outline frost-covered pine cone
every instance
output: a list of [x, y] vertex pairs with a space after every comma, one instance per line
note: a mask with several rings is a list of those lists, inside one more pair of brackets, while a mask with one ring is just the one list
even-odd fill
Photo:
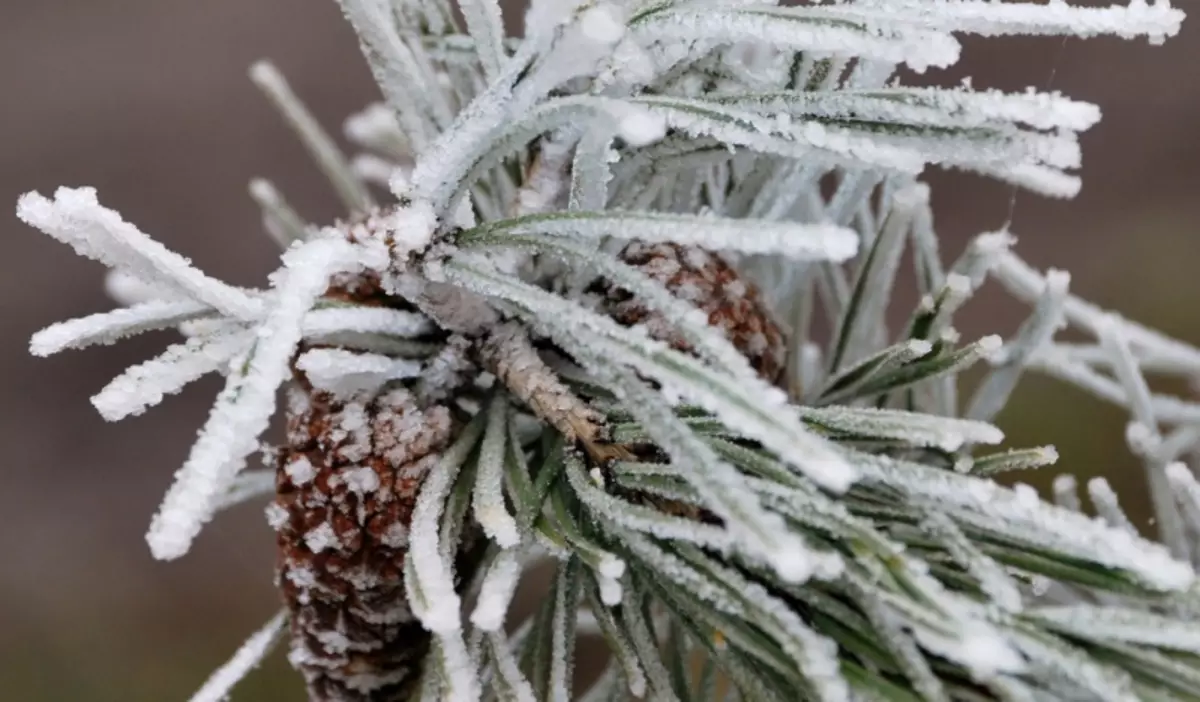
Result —
[[[298, 367], [287, 405], [287, 440], [276, 458], [276, 497], [267, 514], [277, 532], [278, 554], [277, 582], [291, 614], [291, 662], [305, 677], [311, 699], [332, 702], [380, 702], [408, 699], [430, 644], [430, 635], [410, 610], [403, 575], [414, 503], [425, 478], [461, 426], [449, 407], [420, 389], [400, 386], [338, 394], [316, 387]], [[376, 276], [341, 276], [325, 294], [325, 299], [359, 305], [385, 306], [389, 299]], [[371, 223], [369, 216], [350, 223], [348, 237]]]
[[[662, 284], [676, 296], [694, 305], [707, 314], [709, 324], [723, 332], [734, 346], [746, 356], [752, 368], [765, 380], [773, 382], [778, 378], [786, 362], [786, 338], [783, 330], [770, 311], [755, 286], [719, 255], [700, 248], [667, 243], [652, 244], [634, 241], [620, 252], [621, 259]], [[610, 287], [606, 290], [607, 306], [615, 320], [627, 325], [643, 324], [652, 336], [671, 343], [676, 348], [686, 351], [691, 349], [671, 322], [620, 288]]]
[[292, 614], [291, 662], [304, 673], [312, 699], [334, 701], [403, 700], [415, 679], [417, 667], [429, 644], [429, 634], [412, 615], [404, 591], [403, 572], [414, 500], [424, 479], [454, 435], [455, 421], [446, 405], [420, 406], [411, 390], [399, 388], [348, 401], [296, 387], [289, 396], [288, 444], [278, 456], [277, 497], [269, 512], [279, 539], [278, 584]]

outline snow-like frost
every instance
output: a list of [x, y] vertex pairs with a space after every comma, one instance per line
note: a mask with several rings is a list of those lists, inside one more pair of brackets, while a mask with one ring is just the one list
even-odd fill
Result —
[[342, 397], [349, 397], [364, 391], [375, 391], [391, 380], [420, 376], [423, 367], [420, 362], [408, 359], [399, 359], [378, 354], [354, 352], [341, 349], [315, 348], [305, 352], [296, 360], [296, 368], [304, 372], [307, 379], [317, 388]]
[[289, 362], [301, 337], [303, 318], [317, 297], [322, 294], [333, 274], [363, 266], [363, 251], [344, 241], [320, 239], [292, 248], [284, 256], [284, 267], [273, 276], [278, 300], [257, 330], [254, 345], [230, 376], [185, 464], [176, 474], [175, 479], [151, 525], [147, 537], [153, 554], [159, 559], [174, 559], [184, 554], [204, 523], [211, 517], [214, 501], [243, 468], [246, 457], [257, 448], [257, 437], [265, 430], [274, 411], [276, 390], [290, 373]]
[[20, 219], [73, 248], [80, 255], [96, 260], [114, 269], [123, 270], [144, 281], [162, 284], [238, 319], [255, 320], [263, 311], [263, 302], [247, 292], [211, 278], [194, 268], [189, 260], [171, 251], [122, 219], [119, 213], [99, 205], [94, 188], [63, 188], [58, 188], [52, 201], [35, 192], [26, 193], [18, 201], [17, 213]]
[[234, 357], [243, 352], [250, 342], [250, 332], [239, 331], [234, 333], [188, 339], [185, 343], [172, 345], [162, 354], [154, 359], [130, 367], [92, 398], [92, 404], [107, 421], [117, 421], [126, 417], [143, 413], [146, 409], [161, 402], [165, 396], [179, 392], [183, 387], [205, 375], [225, 368]]
[[470, 618], [472, 624], [487, 632], [501, 631], [521, 572], [521, 557], [517, 550], [508, 549], [500, 552], [489, 567], [482, 584], [478, 600]]
[[189, 300], [150, 300], [127, 307], [54, 324], [34, 334], [30, 342], [30, 352], [36, 356], [48, 356], [66, 349], [76, 349], [94, 345], [112, 344], [126, 337], [149, 331], [169, 328], [211, 314], [211, 308], [206, 304]]
[[508, 428], [507, 397], [497, 396], [488, 411], [487, 424], [480, 450], [473, 500], [474, 516], [488, 536], [503, 548], [510, 548], [517, 545], [521, 539], [517, 523], [506, 507], [503, 492], [503, 485], [507, 427]]

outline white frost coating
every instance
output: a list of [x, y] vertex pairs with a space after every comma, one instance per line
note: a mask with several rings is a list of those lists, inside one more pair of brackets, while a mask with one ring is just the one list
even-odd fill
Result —
[[188, 702], [225, 702], [234, 686], [263, 661], [282, 637], [287, 618], [286, 611], [281, 611], [243, 643], [230, 660], [215, 671], [198, 691], [190, 698]]
[[157, 300], [165, 301], [170, 300], [184, 299], [178, 291], [159, 285], [148, 283], [133, 275], [123, 270], [110, 269], [105, 277], [104, 288], [107, 295], [121, 305], [130, 306]]
[[365, 495], [377, 491], [381, 485], [378, 474], [369, 466], [360, 466], [355, 468], [347, 470], [342, 473], [342, 479], [348, 490], [359, 495]]
[[[1096, 333], [1106, 320], [1118, 323], [1129, 344], [1139, 353], [1143, 351], [1152, 352], [1160, 358], [1193, 369], [1200, 368], [1200, 349], [1129, 320], [1115, 316], [1100, 308], [1074, 296], [1069, 296], [1063, 303], [1064, 316], [1072, 323]], [[1010, 251], [1003, 251], [998, 254], [994, 272], [999, 281], [1015, 296], [1028, 302], [1035, 302], [1045, 289], [1046, 281], [1042, 275]]]
[[494, 80], [501, 72], [503, 64], [507, 57], [503, 45], [505, 34], [500, 6], [497, 0], [464, 0], [457, 5], [462, 11], [467, 29], [472, 39], [487, 80]]
[[641, 665], [630, 641], [623, 628], [617, 621], [611, 608], [620, 604], [624, 594], [611, 604], [597, 600], [595, 591], [585, 586], [584, 591], [596, 624], [600, 631], [607, 641], [615, 662], [619, 665], [629, 689], [636, 698], [644, 697], [646, 686], [646, 678]]
[[832, 351], [831, 368], [835, 370], [847, 363], [856, 362], [874, 352], [876, 347], [874, 332], [882, 322], [883, 316], [892, 297], [892, 290], [903, 250], [913, 221], [921, 210], [928, 208], [929, 188], [924, 184], [914, 183], [899, 190], [892, 196], [889, 214], [884, 225], [872, 244], [870, 252], [858, 269], [853, 289], [857, 302], [857, 314], [842, 316], [837, 329], [837, 342]]
[[1174, 559], [1164, 547], [1080, 514], [1033, 500], [1024, 499], [1018, 493], [990, 481], [956, 474], [922, 465], [876, 456], [858, 455], [856, 462], [864, 482], [891, 486], [918, 503], [953, 515], [958, 523], [987, 528], [998, 521], [1004, 524], [1005, 533], [1115, 568], [1126, 570], [1148, 586], [1166, 591], [1177, 591], [1189, 586], [1196, 577], [1189, 565]]
[[349, 116], [343, 123], [343, 133], [349, 141], [363, 148], [372, 150], [385, 155], [389, 158], [397, 161], [410, 156], [408, 152], [408, 142], [397, 121], [395, 112], [384, 103], [373, 103], [360, 111]]
[[1003, 433], [993, 425], [982, 422], [897, 410], [833, 406], [822, 408], [802, 407], [798, 409], [801, 417], [826, 427], [853, 434], [884, 438], [892, 438], [916, 445], [936, 447], [946, 451], [956, 451], [965, 443], [998, 444], [1004, 439]]
[[769, 622], [767, 628], [787, 655], [794, 661], [814, 688], [816, 698], [825, 702], [847, 701], [851, 699], [849, 687], [846, 680], [841, 674], [837, 656], [839, 648], [832, 640], [812, 630], [788, 603], [772, 594], [761, 584], [744, 577], [741, 572], [717, 562], [710, 562], [704, 569], [707, 576], [720, 583], [731, 592], [748, 612], [759, 616], [741, 616], [762, 622], [765, 617]]
[[506, 702], [538, 702], [531, 685], [521, 672], [507, 637], [504, 633], [489, 632], [484, 636], [489, 648], [489, 655], [493, 660], [498, 681], [511, 693], [511, 697], [499, 696]]
[[290, 517], [288, 511], [282, 506], [275, 502], [272, 502], [264, 508], [264, 514], [267, 522], [270, 528], [275, 531], [279, 531], [288, 521]]
[[915, 88], [906, 86], [882, 89], [846, 89], [792, 93], [779, 93], [741, 97], [723, 102], [756, 110], [786, 114], [790, 113], [824, 117], [850, 117], [861, 120], [896, 122], [936, 126], [996, 126], [1004, 124], [1024, 124], [1039, 130], [1062, 129], [1072, 131], [1084, 131], [1095, 125], [1100, 118], [1100, 109], [1093, 104], [1071, 100], [1058, 93], [1025, 92], [1008, 94], [995, 90], [978, 91], [941, 88]]
[[283, 469], [293, 484], [299, 487], [305, 485], [313, 479], [316, 475], [316, 469], [305, 455], [299, 455], [285, 465]]
[[117, 421], [126, 417], [141, 414], [148, 408], [161, 402], [165, 396], [177, 393], [186, 385], [209, 373], [222, 369], [250, 343], [248, 331], [207, 337], [194, 337], [181, 344], [173, 344], [162, 354], [152, 360], [132, 366], [112, 381], [90, 400], [105, 420]]
[[1173, 462], [1166, 465], [1164, 471], [1165, 476], [1173, 491], [1174, 497], [1193, 533], [1200, 533], [1200, 486], [1192, 472], [1184, 462]]
[[307, 224], [287, 202], [281, 193], [270, 181], [260, 178], [251, 180], [248, 190], [251, 196], [258, 204], [261, 210], [264, 229], [281, 248], [285, 249], [295, 241], [307, 239], [311, 231]]
[[443, 687], [444, 702], [478, 702], [481, 694], [476, 664], [466, 646], [460, 631], [442, 633], [434, 633], [438, 641], [443, 676], [441, 680]]
[[[418, 158], [411, 175], [411, 187], [392, 187], [393, 193], [399, 196], [411, 195], [416, 199], [433, 203], [434, 212], [440, 212], [448, 206], [475, 161], [482, 156], [491, 144], [489, 140], [511, 115], [513, 110], [513, 96], [512, 85], [533, 60], [541, 46], [540, 42], [524, 41], [520, 48], [506, 64], [503, 74], [489, 86], [486, 91], [476, 96], [459, 114], [453, 128], [443, 131], [428, 149], [428, 153], [437, 155]], [[352, 0], [339, 0], [348, 4]]]
[[925, 526], [947, 549], [953, 558], [957, 561], [974, 577], [979, 581], [981, 588], [991, 600], [1006, 611], [1019, 611], [1022, 607], [1022, 597], [1016, 582], [1004, 569], [1001, 565], [978, 549], [949, 518], [939, 512], [930, 510], [927, 515]]
[[750, 393], [758, 394], [765, 398], [778, 390], [762, 380], [741, 351], [733, 345], [725, 334], [708, 323], [708, 316], [689, 302], [678, 297], [644, 272], [612, 257], [597, 256], [593, 250], [559, 238], [527, 236], [532, 243], [547, 250], [570, 258], [589, 269], [589, 273], [599, 273], [617, 285], [631, 293], [649, 309], [658, 312], [689, 345], [693, 352], [730, 374]]
[[806, 224], [790, 222], [775, 222], [649, 212], [606, 211], [532, 216], [501, 224], [490, 230], [499, 238], [507, 234], [537, 233], [558, 236], [574, 236], [598, 240], [607, 237], [651, 243], [674, 243], [714, 250], [728, 250], [746, 254], [775, 253], [796, 260], [825, 260], [841, 262], [855, 255], [858, 250], [858, 234], [853, 230], [828, 223]]
[[503, 486], [505, 463], [507, 416], [507, 397], [500, 393], [492, 402], [488, 410], [487, 425], [481, 446], [473, 495], [473, 510], [476, 519], [488, 536], [503, 548], [511, 548], [520, 542], [520, 535], [516, 521], [508, 511], [504, 501]]
[[671, 127], [696, 139], [714, 138], [730, 146], [742, 146], [755, 151], [818, 163], [823, 162], [830, 166], [841, 165], [851, 168], [878, 167], [916, 175], [931, 161], [930, 154], [900, 140], [882, 138], [865, 131], [811, 121], [792, 123], [741, 109], [727, 107], [710, 101], [669, 96], [643, 96], [634, 101], [661, 115]]
[[618, 125], [618, 134], [629, 145], [633, 147], [640, 147], [649, 145], [662, 139], [667, 131], [667, 121], [662, 117], [644, 109], [635, 109], [619, 116]]
[[1003, 348], [994, 361], [996, 368], [980, 385], [973, 396], [965, 415], [974, 419], [989, 420], [996, 416], [1007, 402], [1019, 379], [1025, 366], [1037, 352], [1051, 341], [1055, 333], [1064, 325], [1063, 308], [1067, 295], [1070, 277], [1065, 271], [1049, 270], [1047, 274], [1045, 287], [1036, 304], [1033, 314], [1021, 327], [1011, 342]]
[[402, 261], [410, 254], [424, 250], [431, 242], [438, 223], [437, 216], [431, 204], [425, 200], [418, 200], [405, 207], [399, 207], [385, 219], [385, 225], [389, 242], [393, 247], [393, 257]]
[[1097, 477], [1088, 481], [1087, 488], [1089, 496], [1099, 515], [1111, 526], [1136, 534], [1137, 531], [1120, 505], [1118, 497], [1105, 478]]
[[482, 433], [482, 422], [476, 421], [469, 425], [426, 477], [416, 501], [409, 529], [409, 557], [420, 593], [411, 588], [407, 593], [414, 611], [425, 627], [432, 632], [461, 642], [460, 598], [456, 590], [450, 563], [442, 556], [440, 525], [445, 504], [462, 465], [466, 461]]
[[391, 524], [380, 540], [387, 546], [391, 548], [397, 549], [406, 547], [408, 543], [408, 528], [399, 522]]
[[600, 560], [598, 571], [601, 576], [616, 580], [621, 578], [624, 574], [626, 570], [626, 565], [625, 561], [611, 554], [606, 553]]
[[284, 267], [273, 276], [276, 290], [275, 305], [258, 328], [255, 345], [245, 357], [245, 368], [231, 374], [185, 464], [176, 474], [175, 479], [149, 529], [147, 539], [155, 558], [170, 560], [185, 554], [202, 526], [211, 518], [214, 501], [244, 467], [246, 457], [257, 449], [257, 437], [265, 430], [274, 411], [276, 390], [289, 374], [289, 362], [301, 337], [302, 320], [312, 304], [325, 290], [332, 274], [355, 269], [363, 264], [360, 250], [344, 241], [320, 239], [292, 248], [283, 257]]
[[662, 691], [660, 698], [672, 699], [666, 696], [672, 689], [669, 673], [660, 656], [660, 643], [656, 639], [646, 619], [638, 598], [632, 589], [626, 589], [622, 603], [622, 610], [625, 633], [640, 662], [651, 691]]
[[517, 550], [509, 549], [500, 552], [489, 568], [482, 583], [478, 600], [470, 618], [471, 623], [483, 630], [489, 632], [501, 631], [521, 573], [521, 556]]
[[597, 4], [584, 11], [578, 19], [579, 25], [583, 35], [594, 42], [611, 45], [621, 39], [625, 32], [625, 26], [618, 15], [618, 8], [607, 4]]
[[605, 605], [611, 607], [619, 605], [623, 597], [624, 590], [619, 580], [602, 575], [597, 579], [600, 601]]
[[235, 318], [248, 320], [257, 318], [263, 310], [262, 302], [247, 292], [206, 276], [192, 265], [189, 260], [171, 251], [122, 219], [119, 213], [99, 205], [94, 188], [62, 188], [56, 190], [54, 199], [50, 200], [35, 192], [26, 193], [18, 201], [17, 213], [19, 218], [61, 242], [70, 245], [78, 254], [98, 261], [112, 268], [125, 271], [145, 282], [165, 285]]
[[394, 358], [377, 354], [350, 351], [342, 349], [317, 348], [304, 352], [296, 362], [296, 368], [302, 371], [315, 388], [327, 391], [341, 397], [348, 397], [359, 392], [376, 390], [390, 380], [415, 377], [421, 375], [422, 365], [419, 361]]
[[1018, 673], [1026, 669], [1026, 663], [1017, 650], [1012, 646], [997, 632], [990, 627], [981, 626], [978, 630], [968, 632], [955, 650], [956, 658], [981, 678], [993, 677], [998, 673]]
[[1152, 434], [1157, 434], [1157, 422], [1150, 389], [1145, 378], [1140, 370], [1120, 321], [1115, 315], [1105, 315], [1096, 320], [1095, 331], [1100, 340], [1102, 347], [1109, 353], [1114, 374], [1125, 390], [1128, 405], [1135, 420]]
[[399, 169], [395, 164], [382, 158], [369, 154], [361, 154], [356, 156], [350, 161], [350, 166], [355, 175], [366, 183], [383, 188], [388, 188], [390, 184], [397, 176]]
[[714, 526], [667, 515], [655, 509], [624, 502], [595, 487], [585, 474], [577, 461], [568, 460], [565, 473], [571, 486], [576, 492], [584, 506], [599, 516], [609, 520], [625, 529], [652, 535], [661, 539], [686, 541], [701, 546], [727, 552], [735, 540], [728, 531]]
[[1193, 624], [1172, 619], [1141, 610], [1081, 604], [1065, 606], [1039, 607], [1027, 613], [1035, 620], [1050, 624], [1053, 628], [1094, 640], [1105, 640], [1152, 646], [1193, 653], [1200, 653], [1200, 635]]
[[[1071, 383], [1097, 397], [1122, 407], [1130, 407], [1124, 387], [1107, 376], [1097, 372], [1087, 364], [1072, 361], [1061, 349], [1045, 348], [1032, 359], [1031, 364], [1040, 371]], [[1183, 423], [1190, 424], [1200, 423], [1200, 403], [1186, 401], [1173, 396], [1153, 394], [1151, 400], [1157, 420], [1164, 423], [1175, 424]]]
[[30, 353], [41, 358], [68, 349], [78, 349], [93, 345], [111, 344], [124, 338], [148, 331], [169, 328], [210, 313], [211, 309], [205, 304], [189, 300], [167, 301], [156, 300], [136, 304], [132, 306], [54, 324], [34, 334], [30, 341]]
[[323, 522], [316, 527], [306, 533], [303, 538], [306, 545], [313, 553], [319, 553], [328, 548], [332, 548], [339, 545], [339, 540], [331, 525], [327, 522]]
[[433, 326], [427, 318], [417, 313], [382, 307], [359, 306], [351, 307], [339, 307], [314, 310], [307, 315], [304, 321], [304, 332], [306, 336], [315, 336], [345, 332], [374, 333], [406, 338], [419, 336], [432, 330]]
[[[573, 580], [578, 578], [578, 567], [573, 569], [570, 564], [574, 561], [560, 564], [554, 590], [555, 598], [554, 607], [551, 619], [551, 639], [549, 669], [547, 685], [547, 702], [571, 702], [574, 645], [577, 634], [576, 624], [578, 612], [577, 591], [571, 587]], [[573, 596], [568, 598], [568, 592]]]
[[804, 582], [812, 573], [813, 565], [810, 551], [799, 537], [789, 531], [779, 515], [767, 511], [745, 481], [741, 473], [717, 456], [711, 448], [688, 430], [657, 393], [646, 387], [643, 381], [627, 371], [612, 373], [610, 386], [623, 401], [627, 409], [645, 425], [652, 438], [667, 451], [673, 460], [693, 468], [683, 475], [704, 500], [706, 506], [723, 519], [726, 529], [737, 539], [739, 550], [766, 560], [782, 578], [790, 582]]
[[277, 109], [308, 151], [320, 169], [329, 180], [347, 208], [352, 211], [365, 212], [372, 206], [372, 198], [364, 185], [355, 175], [337, 145], [294, 93], [285, 79], [274, 65], [266, 61], [259, 61], [252, 65], [249, 72], [250, 79], [258, 86]]
[[1113, 4], [1103, 7], [1079, 7], [1057, 0], [1048, 3], [1014, 2], [994, 2], [987, 0], [869, 0], [850, 6], [841, 6], [845, 16], [873, 17], [890, 23], [905, 24], [932, 29], [992, 36], [1019, 34], [1090, 37], [1101, 35], [1113, 35], [1127, 39], [1145, 36], [1153, 43], [1159, 43], [1179, 32], [1184, 13], [1170, 7], [1169, 2], [1147, 3], [1143, 0], [1133, 0], [1124, 5]]
[[[477, 292], [510, 300], [537, 314], [536, 321], [578, 357], [599, 365], [601, 373], [609, 373], [625, 364], [678, 391], [686, 391], [689, 399], [713, 412], [731, 429], [758, 440], [829, 490], [845, 491], [855, 478], [854, 468], [828, 442], [806, 429], [793, 411], [782, 411], [788, 406], [786, 395], [781, 391], [770, 393], [747, 392], [747, 387], [737, 378], [713, 371], [691, 357], [666, 349], [664, 344], [649, 339], [643, 330], [619, 326], [611, 318], [593, 313], [573, 303], [535, 288], [493, 275], [460, 261], [446, 265], [444, 272], [462, 285]], [[670, 365], [656, 361], [657, 356], [670, 357]], [[662, 395], [657, 393], [654, 402], [658, 402]]]
[[742, 8], [698, 7], [684, 5], [664, 12], [659, 12], [632, 27], [634, 33], [641, 41], [669, 39], [678, 41], [711, 40], [731, 43], [747, 41], [797, 49], [818, 54], [843, 54], [896, 63], [904, 63], [919, 72], [929, 67], [944, 67], [956, 63], [961, 48], [953, 37], [941, 32], [911, 31], [901, 33], [875, 32], [871, 27], [829, 22], [822, 17], [832, 12], [826, 8], [800, 7], [779, 8], [758, 6]]
[[1077, 513], [1082, 511], [1082, 505], [1079, 499], [1077, 479], [1071, 474], [1059, 474], [1052, 482], [1052, 492], [1055, 504], [1063, 508]]

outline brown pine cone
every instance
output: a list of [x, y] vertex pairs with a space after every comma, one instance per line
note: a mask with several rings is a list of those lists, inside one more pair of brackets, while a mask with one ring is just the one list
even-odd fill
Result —
[[289, 661], [305, 675], [311, 700], [335, 702], [385, 702], [407, 699], [429, 645], [429, 635], [409, 611], [403, 581], [409, 524], [419, 487], [453, 437], [457, 426], [446, 405], [419, 406], [410, 390], [399, 388], [362, 400], [338, 400], [328, 394], [295, 388], [289, 398], [288, 444], [278, 455], [277, 498], [267, 513], [278, 534], [279, 557], [277, 580], [291, 613], [292, 639]]
[[[412, 510], [425, 477], [454, 438], [459, 427], [446, 398], [414, 388], [399, 387], [345, 398], [314, 388], [299, 370], [289, 394], [287, 440], [276, 456], [276, 500], [268, 507], [268, 519], [277, 532], [278, 556], [276, 581], [291, 614], [290, 662], [304, 675], [312, 702], [406, 702], [416, 684], [431, 638], [408, 607], [403, 578]], [[377, 277], [343, 276], [325, 293], [327, 298], [368, 305], [402, 304], [384, 292]]]
[[[718, 255], [699, 248], [664, 243], [650, 244], [635, 241], [626, 246], [619, 258], [662, 284], [675, 295], [707, 313], [709, 324], [723, 331], [732, 344], [746, 356], [752, 366], [764, 380], [774, 383], [782, 371], [786, 361], [785, 337], [754, 285], [745, 280], [736, 270]], [[690, 347], [664, 317], [648, 309], [627, 291], [611, 287], [606, 292], [607, 308], [615, 320], [626, 325], [644, 324], [653, 337], [668, 342], [681, 351], [689, 351]]]

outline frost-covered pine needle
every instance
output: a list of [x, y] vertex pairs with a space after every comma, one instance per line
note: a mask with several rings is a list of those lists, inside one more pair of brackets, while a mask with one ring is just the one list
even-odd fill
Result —
[[489, 537], [502, 547], [507, 549], [517, 545], [521, 541], [517, 523], [506, 507], [502, 490], [508, 421], [507, 414], [507, 398], [502, 395], [496, 395], [487, 411], [487, 425], [481, 446], [474, 492], [473, 509], [475, 517]]
[[210, 308], [205, 304], [188, 300], [148, 300], [123, 308], [55, 324], [34, 334], [30, 342], [30, 351], [35, 356], [48, 356], [67, 349], [78, 349], [93, 345], [112, 344], [126, 337], [149, 331], [170, 328], [186, 322], [206, 316], [210, 313]]
[[[443, 559], [440, 546], [440, 523], [444, 507], [459, 471], [474, 449], [484, 429], [483, 421], [474, 421], [442, 456], [441, 460], [426, 478], [415, 505], [410, 530], [410, 549], [409, 554], [424, 602], [414, 602], [414, 609], [424, 625], [434, 633], [453, 633], [460, 630], [459, 596], [456, 591], [451, 572], [452, 565]], [[409, 592], [410, 600], [415, 594]]]
[[272, 182], [259, 178], [251, 181], [248, 189], [251, 196], [258, 204], [262, 211], [264, 228], [282, 249], [286, 249], [292, 242], [302, 240], [308, 237], [310, 233], [309, 227], [285, 199]]
[[185, 464], [176, 474], [175, 479], [149, 529], [147, 539], [155, 556], [161, 559], [174, 559], [184, 554], [204, 523], [210, 518], [215, 500], [242, 468], [246, 457], [255, 450], [257, 438], [266, 428], [275, 408], [275, 393], [289, 373], [288, 362], [301, 338], [302, 320], [314, 301], [324, 290], [333, 274], [361, 266], [364, 260], [361, 250], [343, 241], [320, 239], [291, 249], [284, 257], [284, 268], [275, 278], [278, 306], [270, 311], [259, 330], [253, 347], [243, 355], [240, 365], [230, 376]]
[[190, 698], [190, 702], [222, 702], [227, 699], [233, 687], [264, 659], [279, 641], [287, 623], [287, 613], [281, 611], [244, 643], [229, 661], [215, 671], [200, 689]]
[[187, 384], [207, 374], [225, 368], [232, 359], [246, 348], [250, 341], [250, 333], [243, 331], [189, 338], [185, 343], [173, 345], [155, 359], [130, 367], [92, 398], [92, 403], [107, 421], [117, 421], [126, 417], [143, 413], [147, 408], [158, 404], [164, 397], [178, 392]]
[[501, 551], [489, 567], [483, 581], [476, 605], [470, 617], [471, 623], [488, 633], [501, 630], [522, 570], [521, 557], [517, 549], [507, 549]]
[[298, 98], [277, 68], [271, 62], [259, 61], [251, 67], [249, 76], [270, 100], [299, 138], [334, 187], [348, 209], [355, 212], [366, 212], [373, 206], [372, 196], [353, 172], [345, 158], [332, 139]]
[[112, 268], [125, 271], [147, 283], [158, 283], [186, 294], [197, 302], [205, 304], [238, 319], [256, 319], [261, 312], [263, 304], [257, 297], [209, 277], [192, 266], [189, 260], [171, 251], [122, 219], [119, 213], [99, 205], [94, 188], [62, 188], [56, 190], [53, 201], [35, 192], [27, 193], [19, 199], [17, 213], [22, 220], [75, 249], [79, 254], [98, 261]]

